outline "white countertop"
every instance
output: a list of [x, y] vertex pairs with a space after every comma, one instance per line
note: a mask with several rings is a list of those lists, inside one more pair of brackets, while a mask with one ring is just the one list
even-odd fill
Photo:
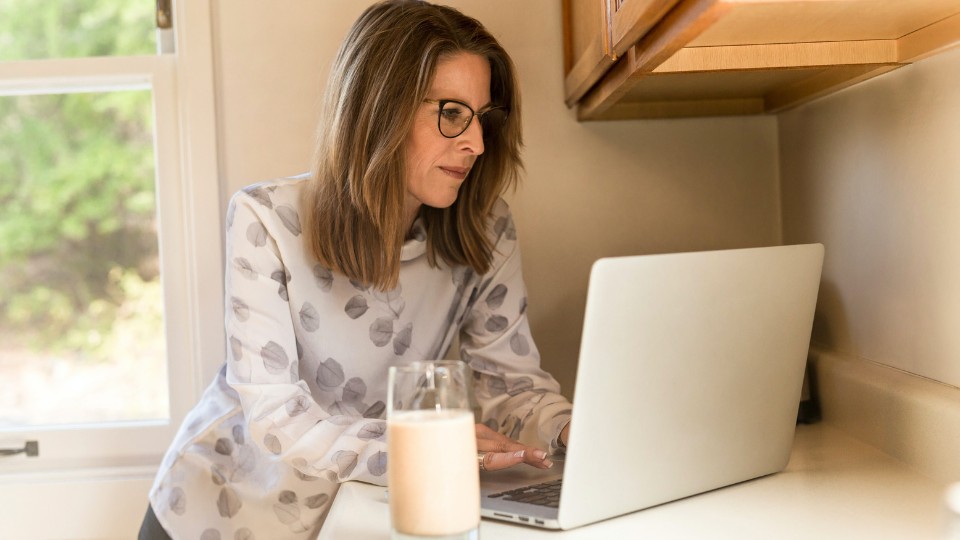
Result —
[[[568, 531], [559, 532], [485, 520], [481, 522], [480, 535], [483, 540], [499, 540], [548, 538], [553, 540], [586, 539], [594, 540], [631, 538], [682, 539], [844, 539], [938, 540], [943, 538], [945, 515], [943, 498], [946, 486], [919, 474], [885, 454], [825, 424], [798, 427], [789, 465], [784, 472]], [[373, 540], [389, 538], [389, 514], [383, 487], [349, 481], [341, 487], [318, 540]]]

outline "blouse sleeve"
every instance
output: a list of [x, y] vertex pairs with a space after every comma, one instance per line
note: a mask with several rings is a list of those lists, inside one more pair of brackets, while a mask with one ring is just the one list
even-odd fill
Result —
[[496, 240], [493, 264], [490, 271], [476, 280], [460, 331], [460, 355], [475, 371], [475, 395], [480, 406], [482, 422], [493, 429], [529, 445], [547, 448], [551, 454], [562, 451], [557, 444], [559, 433], [570, 419], [571, 403], [559, 394], [560, 386], [551, 375], [540, 368], [540, 355], [532, 339], [526, 312], [527, 300], [515, 227], [506, 204], [501, 200], [495, 210], [493, 227]]
[[251, 438], [268, 454], [287, 463], [305, 475], [318, 476], [333, 472], [340, 481], [358, 480], [381, 485], [386, 483], [386, 425], [384, 419], [345, 414], [331, 414], [316, 402], [307, 383], [298, 374], [298, 344], [294, 329], [294, 318], [301, 315], [287, 302], [285, 285], [288, 276], [275, 235], [299, 233], [298, 219], [289, 207], [273, 208], [258, 201], [250, 194], [240, 191], [231, 201], [227, 217], [226, 329], [228, 341], [227, 382], [238, 395]]

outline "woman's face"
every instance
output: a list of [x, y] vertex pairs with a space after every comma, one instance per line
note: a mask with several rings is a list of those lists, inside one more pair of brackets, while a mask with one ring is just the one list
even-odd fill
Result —
[[438, 129], [439, 100], [455, 100], [465, 103], [475, 111], [481, 111], [490, 105], [490, 93], [491, 79], [489, 62], [483, 57], [469, 53], [458, 54], [439, 60], [434, 78], [426, 97], [431, 101], [420, 104], [406, 148], [406, 195], [405, 208], [409, 226], [421, 204], [437, 208], [446, 208], [455, 202], [460, 187], [478, 156], [484, 152], [482, 132], [479, 120], [474, 118], [467, 129], [455, 138], [445, 138]]

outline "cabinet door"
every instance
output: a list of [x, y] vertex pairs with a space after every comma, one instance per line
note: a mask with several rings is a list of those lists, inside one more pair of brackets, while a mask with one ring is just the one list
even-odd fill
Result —
[[611, 0], [612, 51], [617, 63], [579, 100], [577, 116], [579, 120], [734, 115], [776, 113], [839, 90], [960, 44], [960, 0], [682, 0], [675, 3], [665, 0], [659, 3], [673, 5], [645, 31], [646, 23], [633, 22], [634, 14], [655, 9], [651, 0]]
[[614, 0], [563, 0], [565, 78], [565, 98], [568, 106], [573, 106], [602, 76], [615, 63], [610, 44], [610, 32], [608, 12], [608, 2]]
[[563, 0], [565, 77], [565, 99], [568, 106], [573, 106], [603, 77], [618, 59], [622, 55], [651, 29], [680, 0]]
[[610, 4], [610, 18], [612, 50], [615, 58], [622, 55], [641, 38], [676, 4], [679, 0], [607, 0]]

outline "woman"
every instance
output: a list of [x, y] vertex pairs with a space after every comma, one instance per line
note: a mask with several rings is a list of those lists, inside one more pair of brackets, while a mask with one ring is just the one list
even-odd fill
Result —
[[254, 185], [233, 196], [227, 216], [227, 361], [183, 425], [160, 467], [140, 537], [227, 538], [315, 538], [340, 483], [352, 479], [383, 485], [386, 480], [385, 406], [387, 367], [415, 360], [440, 358], [459, 336], [461, 356], [475, 372], [475, 391], [482, 421], [477, 427], [480, 468], [497, 469], [522, 463], [544, 468], [552, 465], [545, 451], [556, 452], [565, 444], [570, 407], [553, 378], [539, 368], [539, 356], [530, 336], [516, 234], [508, 208], [499, 195], [518, 178], [521, 139], [518, 91], [511, 60], [481, 24], [449, 8], [408, 0], [375, 4], [358, 19], [338, 52], [326, 93], [314, 171], [309, 175]]

